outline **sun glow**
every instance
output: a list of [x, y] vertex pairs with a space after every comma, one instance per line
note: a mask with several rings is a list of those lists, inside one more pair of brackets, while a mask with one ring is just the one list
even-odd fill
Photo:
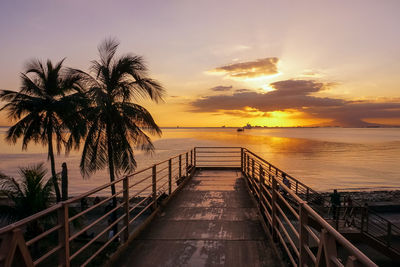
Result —
[[279, 73], [269, 75], [269, 74], [257, 76], [255, 77], [237, 77], [225, 76], [224, 79], [229, 79], [237, 81], [246, 82], [261, 82], [265, 83], [266, 81], [277, 77], [282, 75], [282, 72], [277, 72]]
[[266, 85], [265, 84], [261, 86], [262, 88], [262, 90], [263, 88], [265, 92], [270, 92], [276, 90], [269, 85], [270, 84]]
[[306, 118], [302, 112], [294, 110], [290, 110], [288, 111], [278, 111], [266, 112], [266, 116], [258, 118], [253, 119], [251, 124], [254, 125], [264, 126], [271, 127], [295, 127], [300, 126], [313, 125], [321, 122], [321, 120], [312, 118]]

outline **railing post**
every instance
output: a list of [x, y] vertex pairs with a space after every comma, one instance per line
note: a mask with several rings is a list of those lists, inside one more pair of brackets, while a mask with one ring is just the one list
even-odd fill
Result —
[[250, 169], [250, 157], [251, 156], [247, 155], [247, 161], [246, 159], [247, 162], [246, 167], [247, 165], [246, 172], [247, 177], [250, 177], [250, 173], [249, 175]]
[[241, 170], [243, 174], [245, 173], [246, 165], [246, 155], [244, 153], [243, 151], [242, 157], [241, 155], [243, 162], [242, 170]]
[[337, 231], [339, 231], [339, 222], [340, 218], [341, 206], [339, 206], [336, 208], [336, 212], [335, 216], [336, 220], [335, 221], [335, 226], [334, 226]]
[[[362, 206], [361, 209], [361, 232], [364, 232], [364, 228], [366, 228], [366, 232], [368, 232], [368, 206], [366, 203], [363, 208]], [[366, 227], [363, 226], [366, 224]]]
[[306, 201], [310, 200], [309, 199], [309, 187], [307, 187], [306, 192]]
[[272, 210], [272, 236], [275, 243], [277, 240], [277, 236], [276, 232], [277, 230], [277, 217], [276, 219], [277, 213], [276, 203], [277, 201], [277, 182], [275, 177], [273, 175], [272, 178], [272, 198], [271, 202]]
[[364, 232], [364, 228], [365, 214], [365, 207], [361, 207], [361, 220], [360, 225], [361, 223], [360, 228], [362, 234]]
[[391, 235], [392, 223], [388, 221], [387, 224], [387, 244], [390, 248], [391, 243], [392, 233]]
[[244, 151], [242, 147], [241, 149], [241, 172], [245, 171], [244, 170], [244, 154], [243, 156]]
[[123, 194], [125, 214], [124, 223], [125, 227], [124, 234], [124, 242], [127, 242], [129, 238], [129, 178], [126, 176], [123, 181]]
[[185, 170], [186, 168], [185, 174], [186, 172], [186, 177], [188, 177], [188, 152], [186, 152], [186, 162], [185, 163], [186, 165]]
[[193, 150], [190, 150], [190, 163], [192, 167], [193, 165]]
[[369, 208], [367, 203], [365, 203], [365, 211], [366, 227], [366, 231], [368, 234], [369, 230]]
[[170, 196], [172, 192], [172, 159], [169, 159], [168, 164], [168, 190]]
[[308, 237], [308, 233], [306, 229], [306, 228], [308, 224], [308, 215], [305, 209], [304, 208], [304, 203], [299, 203], [299, 221], [300, 225], [299, 238], [299, 266], [305, 266], [307, 263], [307, 256], [308, 258], [307, 252], [304, 246], [308, 246], [308, 241], [309, 243]]
[[255, 162], [253, 157], [252, 160], [252, 176], [254, 182], [255, 176]]
[[181, 179], [182, 175], [182, 157], [183, 156], [179, 155], [179, 179]]
[[156, 165], [153, 165], [152, 170], [152, 189], [153, 205], [154, 209], [158, 208], [157, 207], [157, 190], [156, 179], [157, 181], [156, 176]]
[[262, 210], [262, 204], [263, 188], [264, 181], [263, 168], [261, 164], [260, 163], [259, 168], [259, 202], [260, 210]]
[[59, 266], [69, 267], [70, 266], [70, 262], [69, 260], [70, 256], [69, 237], [69, 221], [68, 204], [62, 202], [62, 206], [57, 210], [58, 219], [58, 223], [62, 226], [58, 231], [58, 239], [59, 245], [63, 248], [59, 250]]
[[194, 149], [194, 154], [193, 152], [194, 156], [194, 165], [196, 168], [197, 164], [196, 153], [196, 146]]

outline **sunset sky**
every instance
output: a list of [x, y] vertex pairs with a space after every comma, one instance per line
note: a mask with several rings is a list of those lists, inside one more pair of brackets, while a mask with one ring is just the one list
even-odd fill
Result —
[[[264, 126], [290, 126], [335, 125], [349, 127], [365, 126], [371, 124], [400, 125], [400, 1], [379, 0], [291, 1], [167, 1], [114, 1], [96, 0], [42, 1], [0, 0], [0, 89], [18, 90], [20, 85], [19, 73], [23, 71], [26, 61], [33, 58], [59, 60], [66, 57], [65, 65], [87, 70], [91, 60], [97, 59], [97, 46], [105, 37], [115, 37], [121, 42], [119, 53], [133, 53], [145, 57], [151, 76], [161, 82], [167, 91], [164, 104], [143, 103], [152, 113], [160, 126], [241, 126], [247, 123]], [[10, 125], [4, 113], [0, 113], [0, 125]]]

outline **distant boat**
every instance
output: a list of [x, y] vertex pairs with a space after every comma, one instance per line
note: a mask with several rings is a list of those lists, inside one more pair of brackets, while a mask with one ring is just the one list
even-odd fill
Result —
[[247, 125], [242, 128], [244, 129], [251, 129], [252, 127], [248, 122]]
[[237, 129], [237, 132], [240, 132], [244, 131], [244, 128], [241, 127]]
[[222, 128], [225, 128], [227, 126], [223, 125]]

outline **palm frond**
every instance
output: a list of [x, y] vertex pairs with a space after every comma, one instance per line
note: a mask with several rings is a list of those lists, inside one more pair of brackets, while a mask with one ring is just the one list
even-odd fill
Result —
[[10, 222], [21, 219], [45, 209], [49, 207], [52, 202], [53, 190], [52, 184], [50, 183], [50, 179], [45, 178], [47, 171], [44, 167], [43, 163], [19, 169], [20, 179], [17, 181], [14, 177], [9, 177], [1, 173], [0, 174], [0, 194], [6, 196], [11, 203], [0, 206], [0, 219]]
[[25, 74], [27, 74], [32, 73], [37, 75], [40, 79], [40, 80], [45, 81], [47, 80], [46, 70], [42, 63], [39, 59], [32, 59], [26, 63], [25, 70]]
[[112, 180], [112, 173], [129, 172], [136, 168], [134, 149], [139, 149], [147, 151], [153, 151], [154, 147], [149, 136], [145, 132], [152, 134], [160, 135], [161, 131], [151, 115], [146, 109], [131, 101], [142, 99], [150, 99], [156, 101], [161, 101], [165, 90], [158, 82], [148, 77], [147, 72], [147, 67], [142, 57], [128, 54], [117, 57], [116, 52], [119, 43], [114, 39], [107, 39], [100, 44], [99, 49], [100, 59], [91, 62], [90, 70], [93, 75], [79, 71], [72, 71], [82, 76], [88, 89], [87, 97], [91, 100], [89, 104], [90, 108], [86, 109], [84, 113], [89, 125], [83, 149], [80, 167], [83, 174], [87, 175], [107, 166], [113, 166], [110, 176]]
[[101, 42], [98, 48], [98, 50], [100, 58], [102, 65], [108, 68], [109, 67], [119, 45], [119, 41], [118, 41], [114, 38], [107, 38]]

